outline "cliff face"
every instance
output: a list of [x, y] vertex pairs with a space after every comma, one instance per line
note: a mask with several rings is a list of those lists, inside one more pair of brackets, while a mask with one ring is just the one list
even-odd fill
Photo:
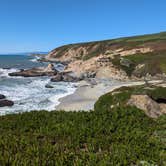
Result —
[[47, 60], [64, 62], [68, 62], [68, 66], [66, 67], [66, 71], [72, 71], [79, 75], [86, 72], [96, 72], [98, 77], [106, 77], [121, 78], [123, 79], [129, 77], [127, 76], [132, 76], [141, 77], [148, 74], [153, 76], [157, 74], [161, 74], [166, 73], [166, 32], [162, 32], [162, 33], [147, 35], [132, 37], [101, 41], [85, 43], [75, 44], [66, 45], [55, 49], [50, 52], [46, 57]]

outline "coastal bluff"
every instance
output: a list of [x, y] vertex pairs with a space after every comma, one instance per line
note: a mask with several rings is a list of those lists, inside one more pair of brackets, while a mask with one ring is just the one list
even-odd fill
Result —
[[123, 80], [130, 79], [141, 79], [145, 77], [151, 77], [149, 78], [160, 77], [165, 77], [166, 69], [166, 32], [161, 32], [161, 33], [131, 37], [121, 38], [111, 40], [99, 41], [84, 43], [64, 45], [53, 50], [41, 60], [45, 61], [56, 62], [60, 62], [66, 65], [65, 72], [71, 72], [75, 73], [75, 75], [79, 76], [83, 74], [90, 73], [95, 73], [97, 78], [111, 78]]

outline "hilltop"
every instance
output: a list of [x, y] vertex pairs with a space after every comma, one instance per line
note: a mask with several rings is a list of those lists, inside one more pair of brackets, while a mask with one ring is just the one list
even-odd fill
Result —
[[166, 32], [161, 32], [161, 33], [123, 38], [109, 40], [90, 42], [87, 43], [71, 44], [60, 47], [53, 50], [45, 57], [45, 60], [50, 61], [58, 61], [67, 64], [65, 71], [74, 73], [78, 76], [82, 75], [82, 74], [86, 75], [90, 75], [91, 73], [95, 73], [96, 77], [103, 78], [115, 78], [120, 79], [137, 78], [141, 78], [148, 75], [148, 77], [160, 76], [164, 76], [166, 72]]

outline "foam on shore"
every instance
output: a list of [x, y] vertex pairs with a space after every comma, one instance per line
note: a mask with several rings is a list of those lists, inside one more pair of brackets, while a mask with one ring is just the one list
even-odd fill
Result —
[[[19, 77], [21, 78], [11, 77], [1, 77], [3, 75], [0, 75], [0, 95], [1, 94], [5, 95], [8, 99], [14, 101], [14, 106], [10, 107], [4, 107], [0, 108], [0, 115], [2, 115], [12, 113], [18, 113], [27, 111], [38, 110], [46, 110], [48, 111], [55, 110], [55, 106], [59, 104], [59, 99], [63, 97], [73, 93], [76, 89], [73, 83], [69, 83], [61, 82], [56, 83], [50, 82], [50, 78], [44, 77], [31, 78], [27, 78]], [[44, 87], [48, 84], [54, 87], [52, 88], [48, 88]], [[7, 75], [7, 73], [4, 74]]]

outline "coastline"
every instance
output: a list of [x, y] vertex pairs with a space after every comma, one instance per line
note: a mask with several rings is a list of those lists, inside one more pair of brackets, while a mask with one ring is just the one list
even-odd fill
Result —
[[[113, 84], [105, 83], [101, 82], [96, 84], [98, 85], [92, 85], [84, 81], [81, 81], [77, 89], [73, 94], [63, 97], [59, 99], [60, 104], [55, 107], [56, 110], [75, 111], [80, 111], [84, 110], [85, 111], [89, 111], [94, 109], [94, 105], [98, 98], [106, 93], [110, 92], [118, 88], [125, 86], [131, 86], [142, 85], [146, 82], [142, 81], [137, 81], [124, 82], [120, 82]], [[151, 80], [153, 81], [149, 81], [149, 83], [157, 83], [162, 81], [160, 80]]]

